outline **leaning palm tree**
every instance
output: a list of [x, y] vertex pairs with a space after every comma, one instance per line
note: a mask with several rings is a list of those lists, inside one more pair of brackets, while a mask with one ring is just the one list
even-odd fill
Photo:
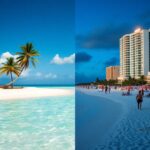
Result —
[[27, 44], [21, 47], [22, 52], [17, 52], [16, 54], [18, 55], [17, 60], [17, 62], [21, 68], [20, 72], [17, 78], [14, 79], [14, 80], [7, 84], [7, 85], [11, 85], [13, 83], [17, 80], [24, 70], [26, 70], [29, 66], [31, 62], [32, 64], [35, 68], [35, 63], [39, 61], [35, 58], [35, 56], [39, 56], [39, 54], [37, 50], [35, 50], [32, 43], [27, 43]]
[[11, 81], [12, 82], [11, 85], [13, 89], [13, 81], [12, 83], [13, 79], [13, 74], [16, 74], [14, 75], [19, 76], [20, 70], [21, 69], [17, 62], [15, 61], [13, 57], [10, 57], [9, 59], [8, 57], [5, 63], [2, 63], [2, 67], [0, 69], [0, 74], [3, 74], [10, 75]]
[[37, 50], [35, 50], [32, 43], [27, 43], [26, 45], [21, 47], [22, 51], [23, 52], [17, 52], [17, 55], [19, 55], [17, 58], [17, 62], [18, 62], [22, 69], [23, 70], [28, 68], [30, 63], [30, 61], [35, 68], [35, 63], [39, 61], [35, 58], [33, 57], [38, 56], [39, 56], [39, 54]]

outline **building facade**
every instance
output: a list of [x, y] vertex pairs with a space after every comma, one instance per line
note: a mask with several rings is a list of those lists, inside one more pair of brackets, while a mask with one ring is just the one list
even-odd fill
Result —
[[118, 66], [109, 66], [111, 67], [107, 67], [106, 70], [106, 79], [107, 81], [112, 80], [116, 80], [119, 76], [120, 71], [120, 67]]
[[124, 35], [124, 36], [120, 38], [120, 77], [118, 78], [127, 79], [130, 75], [130, 77], [138, 79], [141, 75], [147, 76], [147, 75], [150, 70], [150, 30], [140, 29], [141, 28], [137, 29], [133, 32], [134, 33]]

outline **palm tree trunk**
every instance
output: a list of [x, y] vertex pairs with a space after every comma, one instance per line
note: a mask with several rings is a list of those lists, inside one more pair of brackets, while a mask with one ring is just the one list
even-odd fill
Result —
[[[13, 77], [12, 72], [10, 74], [11, 78], [11, 82], [13, 81]], [[11, 86], [13, 89], [13, 83], [11, 83]]]
[[7, 84], [4, 85], [7, 86], [11, 85], [15, 82], [16, 82], [18, 78], [19, 78], [22, 73], [24, 69], [24, 67], [23, 67], [20, 72], [18, 76], [13, 80], [10, 80], [12, 81]]

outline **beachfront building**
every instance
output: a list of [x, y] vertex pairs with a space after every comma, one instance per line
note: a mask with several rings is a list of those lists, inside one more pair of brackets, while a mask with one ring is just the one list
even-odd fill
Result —
[[120, 68], [119, 66], [110, 66], [106, 68], [106, 79], [107, 81], [112, 80], [116, 80], [119, 76], [119, 74], [120, 70], [119, 72]]
[[118, 79], [127, 79], [130, 75], [130, 77], [138, 79], [141, 75], [147, 76], [147, 75], [150, 70], [150, 30], [148, 30], [137, 28], [133, 33], [125, 35], [120, 38], [120, 75]]

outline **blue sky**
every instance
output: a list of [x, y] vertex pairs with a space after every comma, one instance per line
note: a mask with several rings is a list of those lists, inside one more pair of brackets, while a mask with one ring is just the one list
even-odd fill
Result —
[[79, 1], [81, 0], [76, 0], [76, 14], [75, 12], [76, 20], [76, 51], [77, 55], [76, 60], [76, 82], [83, 82], [94, 81], [98, 77], [101, 79], [105, 79], [105, 70], [106, 66], [113, 65], [119, 65], [119, 38], [123, 35], [127, 33], [133, 32], [135, 28], [140, 27], [147, 29], [150, 28], [150, 0], [126, 0], [122, 1], [118, 0], [85, 0]]
[[[0, 28], [0, 54], [2, 58], [3, 53], [9, 52], [14, 55], [18, 51], [20, 51], [20, 47], [28, 42], [32, 42], [34, 46], [40, 53], [39, 60], [36, 69], [31, 66], [17, 82], [17, 84], [74, 84], [74, 68], [75, 64], [67, 59], [74, 59], [75, 45], [74, 37], [75, 23], [74, 13], [75, 13], [73, 0], [0, 0], [0, 21], [1, 19]], [[65, 62], [59, 63], [55, 63], [57, 62], [50, 63], [56, 54], [60, 60]], [[3, 76], [0, 79], [0, 83], [7, 83], [10, 78]]]
[[[75, 64], [70, 60], [73, 60], [75, 51], [77, 52], [76, 65], [76, 82], [84, 82], [93, 81], [97, 76], [101, 79], [105, 79], [105, 67], [111, 65], [119, 65], [119, 38], [124, 34], [132, 32], [137, 27], [150, 28], [150, 0], [128, 0], [124, 1], [116, 0], [112, 1], [112, 0], [60, 0], [0, 0], [0, 18], [1, 22], [0, 27], [0, 55], [1, 57], [8, 52], [14, 55], [16, 51], [20, 51], [20, 46], [21, 46], [28, 42], [32, 42], [37, 50], [40, 52], [39, 61], [35, 70], [31, 66], [17, 82], [19, 84], [70, 84], [74, 83]], [[10, 78], [3, 76], [0, 79], [0, 83], [7, 83]], [[55, 61], [51, 62], [55, 56]], [[56, 60], [60, 62], [62, 63], [56, 63]]]

